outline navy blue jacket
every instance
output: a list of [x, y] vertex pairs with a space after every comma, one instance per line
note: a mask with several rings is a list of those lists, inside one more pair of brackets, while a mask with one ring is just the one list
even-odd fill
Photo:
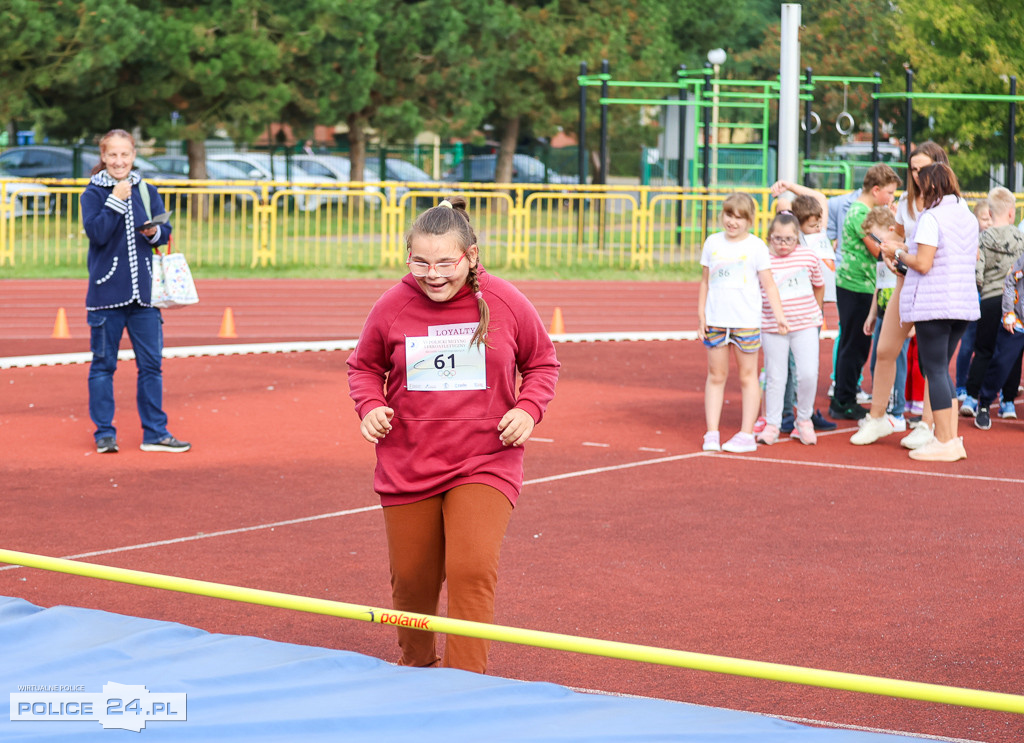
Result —
[[150, 306], [152, 291], [152, 254], [154, 246], [166, 244], [171, 234], [171, 224], [160, 225], [154, 238], [148, 238], [137, 230], [148, 219], [139, 191], [140, 185], [149, 190], [151, 215], [158, 215], [166, 210], [155, 186], [139, 181], [137, 174], [133, 173], [132, 195], [126, 202], [112, 196], [113, 184], [107, 176], [110, 186], [98, 185], [106, 174], [103, 170], [87, 187], [81, 198], [81, 206], [84, 229], [89, 239], [88, 263], [89, 283], [85, 307], [90, 310], [118, 307], [136, 302], [144, 306]]

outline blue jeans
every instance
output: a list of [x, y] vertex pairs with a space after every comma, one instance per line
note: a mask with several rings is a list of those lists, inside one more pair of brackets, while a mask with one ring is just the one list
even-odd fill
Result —
[[126, 328], [135, 353], [138, 372], [136, 401], [145, 443], [156, 443], [168, 436], [167, 416], [162, 409], [162, 350], [163, 346], [162, 319], [159, 309], [133, 304], [122, 307], [88, 311], [87, 320], [91, 330], [91, 351], [93, 355], [88, 378], [90, 416], [97, 428], [94, 434], [97, 441], [104, 437], [116, 437], [113, 421], [115, 410], [113, 376], [117, 366], [117, 356], [123, 332]]
[[1021, 357], [1024, 352], [1024, 333], [1020, 332], [1008, 333], [1003, 326], [997, 330], [996, 345], [980, 389], [978, 399], [980, 406], [988, 407], [1002, 388], [1004, 401], [1014, 401], [1021, 375], [1020, 369]]
[[[886, 412], [897, 417], [903, 416], [905, 411], [905, 392], [907, 372], [907, 358], [909, 343], [909, 337], [904, 343], [896, 362], [896, 372], [893, 389], [890, 397]], [[883, 322], [882, 318], [878, 318], [875, 325], [872, 350], [870, 360], [870, 368], [873, 379], [877, 353], [877, 344]]]

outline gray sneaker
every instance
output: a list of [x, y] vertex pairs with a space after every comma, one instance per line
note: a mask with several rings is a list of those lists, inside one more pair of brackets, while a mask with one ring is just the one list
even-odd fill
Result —
[[173, 453], [186, 452], [190, 450], [191, 444], [188, 442], [179, 441], [171, 435], [157, 442], [153, 443], [143, 443], [140, 447], [142, 451], [153, 452], [169, 452]]
[[111, 436], [102, 437], [96, 441], [97, 453], [117, 453], [119, 450], [115, 438]]

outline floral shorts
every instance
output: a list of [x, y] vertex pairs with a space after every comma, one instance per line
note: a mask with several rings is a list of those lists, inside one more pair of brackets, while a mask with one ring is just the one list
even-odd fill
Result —
[[742, 353], [756, 353], [761, 347], [761, 333], [759, 328], [727, 328], [708, 326], [704, 345], [709, 348], [715, 348], [730, 343], [735, 344]]

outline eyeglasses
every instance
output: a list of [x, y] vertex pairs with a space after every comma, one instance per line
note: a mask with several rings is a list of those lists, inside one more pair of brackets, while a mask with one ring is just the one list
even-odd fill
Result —
[[443, 278], [449, 278], [455, 275], [458, 266], [465, 257], [465, 253], [456, 261], [446, 261], [433, 264], [421, 261], [414, 261], [410, 260], [406, 263], [414, 277], [426, 277], [429, 273], [432, 267], [437, 275]]
[[769, 241], [773, 244], [787, 246], [795, 246], [800, 240], [796, 237], [787, 237], [776, 235], [772, 235]]

